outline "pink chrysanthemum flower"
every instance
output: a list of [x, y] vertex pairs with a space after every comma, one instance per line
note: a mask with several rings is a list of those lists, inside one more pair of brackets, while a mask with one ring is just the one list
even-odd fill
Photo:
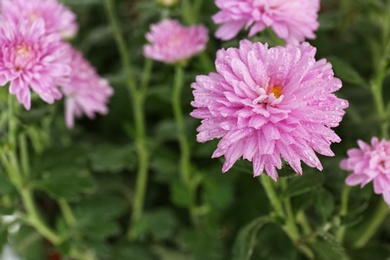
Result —
[[340, 166], [342, 170], [352, 171], [352, 174], [347, 177], [346, 184], [350, 186], [354, 186], [359, 184], [363, 187], [370, 182], [373, 181], [374, 192], [377, 194], [383, 194], [386, 203], [390, 205], [390, 141], [384, 140], [379, 141], [377, 137], [373, 137], [371, 140], [371, 145], [359, 140], [358, 143], [359, 148], [353, 148], [347, 151], [348, 158], [341, 161]]
[[13, 21], [18, 23], [27, 20], [32, 22], [40, 18], [44, 19], [46, 29], [48, 33], [59, 33], [64, 38], [71, 38], [76, 35], [78, 28], [76, 21], [76, 15], [62, 4], [57, 2], [56, 0], [3, 0], [2, 9], [2, 15], [7, 19], [12, 19]]
[[216, 31], [216, 37], [225, 40], [229, 40], [235, 37], [243, 27], [247, 28], [251, 27], [249, 34], [250, 37], [263, 30], [267, 27], [271, 27], [274, 32], [281, 38], [292, 44], [297, 44], [303, 41], [307, 38], [311, 39], [315, 38], [314, 31], [320, 26], [317, 20], [320, 4], [320, 0], [228, 0], [216, 0], [216, 4], [221, 10], [213, 16], [214, 23], [222, 24], [220, 28]]
[[41, 18], [33, 22], [23, 22], [16, 24], [11, 21], [1, 21], [0, 30], [0, 87], [10, 82], [9, 92], [16, 95], [20, 103], [24, 105], [26, 109], [30, 109], [31, 105], [31, 97], [30, 88], [38, 94], [40, 98], [46, 102], [51, 104], [62, 96], [56, 86], [65, 82], [70, 73], [69, 58], [66, 54], [67, 48], [61, 40], [59, 34], [48, 34], [45, 30], [44, 22]]
[[146, 38], [152, 44], [144, 46], [144, 55], [149, 58], [166, 63], [173, 63], [186, 60], [199, 53], [205, 49], [208, 39], [208, 30], [202, 25], [197, 25], [189, 27], [184, 27], [176, 20], [171, 20], [167, 19], [151, 26], [151, 32], [146, 34]]
[[65, 114], [66, 124], [68, 128], [74, 128], [74, 117], [84, 114], [91, 119], [95, 118], [95, 113], [104, 114], [108, 113], [107, 103], [109, 98], [113, 93], [113, 89], [109, 86], [108, 81], [99, 77], [95, 70], [79, 51], [69, 46], [69, 55], [71, 58], [71, 64], [72, 71], [69, 82], [62, 85], [62, 90], [66, 97], [65, 110]]
[[326, 156], [335, 156], [329, 147], [332, 142], [340, 142], [340, 138], [329, 128], [338, 126], [344, 114], [344, 109], [349, 106], [347, 101], [338, 98], [332, 93], [341, 88], [342, 84], [340, 80], [334, 77], [331, 64], [324, 60], [316, 61], [314, 57], [316, 52], [315, 48], [306, 43], [297, 46], [277, 47], [268, 49], [268, 45], [242, 40], [239, 49], [233, 48], [217, 51], [216, 65], [217, 73], [212, 73], [207, 76], [198, 76], [192, 86], [195, 99], [191, 105], [196, 108], [191, 114], [194, 118], [203, 119], [198, 129], [197, 142], [203, 142], [217, 138], [222, 138], [212, 158], [224, 156], [226, 160], [223, 166], [223, 172], [227, 172], [240, 157], [253, 162], [254, 177], [260, 175], [265, 168], [268, 175], [275, 180], [279, 177], [275, 168], [280, 169], [282, 165], [281, 156], [297, 173], [302, 174], [300, 159], [311, 167], [322, 170], [322, 166], [314, 151]]

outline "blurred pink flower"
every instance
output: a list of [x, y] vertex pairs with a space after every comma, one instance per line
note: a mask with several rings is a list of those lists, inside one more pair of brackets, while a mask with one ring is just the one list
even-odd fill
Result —
[[334, 77], [331, 64], [324, 59], [316, 61], [314, 57], [316, 52], [315, 48], [306, 43], [297, 46], [277, 47], [268, 49], [268, 45], [242, 40], [239, 49], [233, 48], [217, 51], [216, 65], [217, 73], [212, 73], [207, 76], [197, 76], [196, 81], [192, 86], [195, 99], [191, 105], [196, 108], [191, 114], [194, 118], [203, 119], [198, 129], [197, 142], [203, 142], [217, 138], [222, 138], [212, 158], [224, 156], [226, 160], [223, 166], [223, 172], [227, 172], [240, 157], [253, 163], [254, 176], [260, 175], [265, 168], [268, 175], [275, 180], [279, 177], [275, 168], [280, 169], [282, 165], [281, 156], [297, 173], [302, 174], [300, 159], [311, 167], [322, 170], [322, 166], [314, 151], [326, 156], [335, 156], [330, 148], [331, 142], [338, 142], [342, 140], [329, 128], [338, 126], [344, 114], [344, 109], [348, 106], [348, 102], [338, 98], [333, 93], [341, 88], [342, 84], [340, 80]]
[[144, 55], [149, 58], [166, 63], [174, 63], [188, 59], [197, 54], [205, 49], [208, 39], [208, 30], [202, 25], [197, 25], [189, 27], [184, 27], [176, 20], [171, 20], [167, 19], [155, 24], [151, 25], [151, 32], [146, 34], [146, 38], [151, 44], [144, 46]]
[[342, 170], [352, 171], [352, 174], [347, 177], [346, 184], [350, 186], [354, 186], [359, 184], [363, 187], [370, 182], [373, 181], [374, 191], [377, 194], [383, 194], [386, 203], [390, 205], [390, 141], [384, 140], [379, 141], [377, 137], [373, 137], [371, 140], [371, 145], [359, 140], [358, 143], [359, 148], [353, 148], [347, 151], [348, 158], [341, 161], [340, 166]]
[[95, 118], [95, 113], [104, 114], [108, 112], [107, 104], [109, 97], [113, 94], [113, 90], [109, 85], [108, 81], [99, 77], [95, 70], [79, 51], [70, 46], [69, 47], [69, 55], [71, 58], [71, 64], [72, 71], [70, 77], [70, 81], [65, 84], [63, 84], [61, 89], [66, 97], [65, 114], [66, 124], [68, 128], [74, 128], [74, 116], [80, 116], [84, 114], [91, 119]]
[[2, 9], [2, 15], [7, 19], [11, 19], [15, 22], [20, 22], [26, 20], [32, 22], [40, 18], [44, 20], [47, 33], [59, 33], [64, 38], [73, 38], [77, 32], [78, 27], [75, 14], [63, 5], [55, 0], [3, 0]]
[[51, 104], [62, 96], [56, 85], [65, 83], [70, 73], [69, 58], [66, 53], [67, 48], [60, 38], [59, 34], [46, 34], [44, 22], [41, 18], [31, 22], [22, 22], [17, 24], [11, 21], [2, 21], [0, 28], [0, 87], [10, 82], [10, 86], [9, 90], [11, 94], [15, 94], [20, 102], [29, 110], [31, 106], [31, 97], [30, 88], [38, 94], [40, 98], [46, 102]]
[[319, 28], [319, 24], [317, 20], [320, 4], [320, 0], [230, 0], [216, 0], [216, 4], [221, 10], [213, 16], [214, 23], [222, 24], [220, 28], [216, 31], [216, 37], [225, 40], [229, 40], [235, 37], [244, 26], [246, 29], [250, 27], [249, 36], [250, 37], [263, 30], [267, 27], [271, 27], [274, 32], [281, 38], [292, 44], [297, 44], [303, 41], [307, 38], [311, 39], [315, 38], [313, 31]]

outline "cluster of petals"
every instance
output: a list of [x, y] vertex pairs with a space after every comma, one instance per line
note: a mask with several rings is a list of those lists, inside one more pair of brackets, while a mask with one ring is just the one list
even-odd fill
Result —
[[384, 139], [380, 140], [376, 137], [371, 138], [371, 145], [359, 140], [358, 143], [359, 148], [353, 148], [347, 151], [348, 156], [349, 157], [341, 161], [340, 166], [343, 170], [352, 171], [352, 174], [349, 175], [346, 180], [346, 185], [353, 186], [360, 184], [362, 188], [369, 183], [373, 181], [374, 192], [377, 194], [382, 194], [386, 203], [390, 205], [390, 141]]
[[314, 31], [318, 29], [319, 25], [318, 20], [318, 13], [320, 6], [320, 0], [230, 0], [216, 0], [215, 3], [219, 7], [220, 11], [212, 17], [216, 24], [222, 24], [216, 32], [216, 37], [225, 40], [229, 40], [235, 37], [244, 26], [247, 30], [250, 26], [249, 36], [251, 37], [257, 33], [269, 27], [281, 38], [292, 44], [297, 44], [303, 41], [307, 38], [311, 39], [315, 38]]
[[7, 20], [11, 20], [16, 23], [27, 21], [33, 22], [38, 19], [43, 19], [45, 23], [45, 28], [48, 33], [58, 33], [64, 38], [71, 38], [76, 35], [78, 28], [76, 21], [76, 15], [62, 4], [57, 2], [57, 0], [3, 0], [2, 7], [2, 14]]
[[268, 175], [275, 180], [279, 177], [276, 169], [282, 168], [282, 158], [298, 173], [302, 175], [301, 160], [309, 166], [322, 170], [322, 165], [315, 152], [327, 156], [335, 156], [330, 148], [331, 142], [340, 142], [341, 138], [330, 128], [338, 126], [344, 114], [344, 109], [348, 107], [348, 102], [338, 97], [333, 93], [342, 87], [341, 81], [334, 76], [331, 64], [324, 59], [316, 61], [314, 57], [317, 50], [306, 42], [298, 46], [292, 45], [270, 48], [265, 44], [251, 42], [243, 40], [238, 48], [217, 51], [216, 66], [217, 73], [212, 73], [208, 75], [197, 76], [196, 81], [192, 84], [194, 100], [191, 104], [195, 108], [191, 115], [202, 120], [198, 129], [197, 142], [204, 142], [217, 138], [221, 138], [212, 158], [225, 156], [223, 172], [228, 171], [238, 159], [243, 158], [253, 163], [254, 176], [258, 176], [265, 170]]
[[11, 94], [15, 94], [20, 103], [24, 105], [26, 109], [30, 109], [31, 103], [31, 89], [38, 94], [41, 99], [50, 104], [62, 97], [62, 96], [57, 86], [65, 82], [70, 73], [69, 58], [66, 47], [63, 43], [59, 34], [47, 33], [45, 29], [45, 22], [41, 18], [34, 21], [23, 21], [16, 23], [9, 20], [2, 20], [0, 27], [0, 87], [9, 82], [10, 86], [9, 90]]
[[149, 58], [166, 63], [174, 63], [184, 61], [201, 52], [205, 49], [208, 41], [208, 31], [206, 27], [202, 25], [197, 25], [186, 27], [180, 24], [177, 20], [165, 19], [156, 24], [151, 25], [151, 31], [145, 35], [150, 44], [144, 45], [144, 55]]
[[113, 89], [109, 86], [108, 81], [100, 77], [99, 76], [91, 65], [83, 56], [79, 51], [69, 46], [69, 53], [71, 60], [70, 66], [72, 71], [69, 78], [69, 81], [62, 85], [61, 89], [66, 97], [65, 110], [65, 114], [66, 124], [68, 128], [72, 128], [74, 125], [74, 119], [76, 115], [78, 117], [84, 114], [91, 119], [95, 118], [95, 113], [104, 114], [108, 113], [107, 103], [109, 98], [113, 93]]

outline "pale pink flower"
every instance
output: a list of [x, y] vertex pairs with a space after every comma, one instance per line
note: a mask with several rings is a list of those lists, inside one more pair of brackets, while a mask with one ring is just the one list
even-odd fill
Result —
[[268, 175], [275, 180], [279, 177], [275, 168], [281, 169], [282, 165], [281, 156], [297, 173], [302, 174], [300, 159], [311, 167], [322, 170], [322, 165], [314, 152], [327, 156], [335, 156], [330, 147], [332, 142], [342, 141], [330, 128], [338, 126], [344, 114], [344, 109], [348, 106], [348, 102], [339, 98], [333, 93], [341, 88], [342, 84], [340, 80], [334, 77], [331, 64], [324, 59], [316, 61], [314, 57], [316, 52], [315, 48], [306, 43], [297, 46], [277, 47], [268, 49], [268, 45], [242, 40], [239, 49], [233, 48], [217, 51], [216, 65], [217, 73], [212, 73], [207, 76], [197, 76], [196, 81], [192, 86], [195, 99], [191, 104], [195, 109], [191, 114], [194, 118], [203, 119], [198, 129], [197, 142], [204, 142], [217, 138], [221, 138], [217, 148], [212, 157], [226, 157], [222, 172], [227, 172], [240, 157], [253, 163], [254, 176], [260, 175], [265, 168]]
[[40, 18], [44, 19], [46, 31], [49, 33], [59, 33], [64, 38], [73, 38], [77, 32], [78, 28], [76, 21], [76, 15], [70, 10], [56, 0], [3, 0], [2, 9], [2, 15], [7, 19], [11, 19], [16, 23], [27, 20], [32, 22]]
[[107, 105], [109, 97], [113, 94], [113, 90], [109, 85], [108, 81], [99, 77], [95, 70], [88, 61], [84, 59], [83, 55], [77, 50], [70, 46], [69, 47], [69, 55], [71, 58], [71, 64], [72, 71], [69, 82], [62, 84], [61, 89], [66, 97], [65, 110], [65, 120], [68, 128], [74, 128], [74, 116], [80, 117], [84, 113], [88, 118], [93, 119], [96, 113], [102, 114], [106, 114], [108, 111]]
[[303, 41], [307, 38], [312, 39], [316, 37], [313, 31], [317, 30], [319, 26], [317, 18], [320, 5], [320, 0], [216, 0], [216, 4], [221, 10], [213, 16], [214, 23], [222, 24], [220, 28], [216, 31], [216, 37], [225, 40], [229, 40], [235, 37], [244, 26], [247, 30], [250, 26], [249, 36], [251, 37], [257, 33], [269, 27], [281, 38], [292, 44], [297, 44]]
[[183, 26], [176, 20], [171, 20], [167, 19], [155, 24], [151, 25], [151, 32], [146, 34], [146, 38], [151, 44], [144, 46], [144, 55], [149, 58], [166, 63], [173, 63], [186, 60], [203, 51], [206, 47], [208, 39], [208, 30], [202, 25], [196, 25], [188, 27]]
[[67, 48], [61, 40], [59, 34], [48, 34], [45, 30], [44, 20], [38, 19], [33, 22], [27, 22], [15, 23], [11, 21], [1, 21], [0, 28], [0, 87], [9, 82], [10, 86], [9, 90], [11, 94], [15, 94], [20, 102], [24, 105], [26, 109], [30, 109], [31, 105], [31, 97], [30, 88], [35, 92], [46, 102], [51, 104], [62, 97], [57, 85], [64, 83], [70, 73], [69, 58], [66, 54]]
[[350, 186], [354, 186], [359, 184], [363, 187], [370, 182], [373, 181], [374, 192], [377, 194], [383, 194], [386, 203], [390, 205], [390, 141], [384, 140], [379, 141], [377, 137], [373, 137], [371, 140], [371, 145], [359, 140], [358, 143], [359, 148], [353, 148], [347, 151], [348, 158], [341, 161], [340, 166], [342, 170], [352, 171], [352, 174], [349, 175], [346, 180], [346, 184]]

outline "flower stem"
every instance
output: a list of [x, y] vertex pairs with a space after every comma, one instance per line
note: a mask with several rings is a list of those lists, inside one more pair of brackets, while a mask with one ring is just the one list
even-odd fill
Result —
[[65, 221], [69, 227], [72, 227], [76, 225], [77, 221], [70, 206], [67, 201], [63, 199], [59, 199], [58, 202], [60, 209], [65, 220]]
[[32, 193], [30, 189], [26, 187], [21, 187], [20, 186], [19, 191], [21, 195], [24, 206], [25, 205], [28, 215], [28, 220], [31, 225], [44, 237], [49, 240], [52, 244], [56, 245], [60, 244], [62, 240], [61, 237], [56, 234], [44, 223], [39, 214], [35, 206]]
[[[383, 98], [383, 85], [386, 75], [389, 63], [388, 58], [389, 53], [390, 55], [390, 34], [389, 30], [388, 25], [385, 25], [383, 35], [383, 52], [377, 68], [375, 78], [371, 82], [371, 92], [373, 96], [375, 105], [380, 122], [381, 130], [382, 137], [387, 139], [389, 137], [388, 133], [389, 129], [389, 122]], [[387, 216], [389, 212], [389, 206], [385, 204], [382, 200], [377, 206], [374, 212], [371, 217], [365, 220], [362, 225], [362, 231], [359, 233], [361, 234], [358, 238], [354, 243], [354, 247], [362, 247], [366, 245], [379, 228]], [[390, 22], [390, 15], [388, 14], [386, 18], [386, 22]], [[388, 8], [390, 12], [390, 4]]]
[[183, 113], [181, 105], [181, 99], [182, 91], [184, 83], [184, 69], [179, 63], [175, 68], [175, 81], [174, 85], [172, 98], [173, 110], [176, 122], [178, 133], [178, 137], [180, 148], [180, 173], [183, 183], [187, 186], [190, 197], [190, 201], [189, 210], [192, 222], [196, 226], [198, 223], [195, 205], [194, 198], [194, 188], [191, 181], [191, 162], [190, 147], [186, 135], [186, 128], [184, 120]]
[[300, 241], [301, 238], [298, 230], [296, 226], [290, 202], [288, 200], [287, 206], [285, 203], [286, 209], [286, 214], [285, 214], [282, 203], [275, 189], [271, 179], [263, 173], [260, 179], [266, 193], [266, 194], [277, 217], [281, 217], [285, 220], [285, 224], [283, 227], [283, 229], [293, 242], [297, 249], [307, 257], [310, 259], [314, 259], [314, 255], [310, 248]]
[[[341, 199], [341, 206], [339, 214], [340, 217], [343, 217], [347, 215], [348, 211], [348, 201], [349, 193], [351, 189], [350, 186], [344, 185], [342, 192]], [[341, 243], [343, 242], [346, 229], [344, 226], [339, 226], [341, 227], [337, 230], [337, 234], [336, 235], [339, 242]]]
[[133, 203], [132, 214], [128, 231], [128, 237], [131, 238], [135, 236], [131, 233], [132, 224], [136, 223], [142, 216], [147, 183], [148, 179], [148, 170], [149, 154], [146, 143], [146, 131], [144, 109], [144, 104], [146, 93], [146, 87], [150, 77], [151, 63], [147, 61], [145, 70], [149, 70], [149, 72], [145, 72], [142, 79], [140, 91], [137, 89], [137, 85], [130, 59], [118, 20], [114, 11], [113, 0], [105, 0], [105, 4], [108, 16], [113, 32], [127, 77], [127, 85], [132, 102], [133, 108], [133, 114], [135, 123], [136, 133], [135, 140], [138, 159], [138, 169], [137, 176], [134, 199]]
[[374, 212], [369, 220], [365, 222], [364, 230], [359, 233], [362, 235], [358, 236], [358, 239], [354, 242], [353, 246], [357, 248], [359, 248], [365, 246], [376, 232], [383, 222], [387, 216], [389, 212], [389, 207], [382, 199], [377, 206]]

